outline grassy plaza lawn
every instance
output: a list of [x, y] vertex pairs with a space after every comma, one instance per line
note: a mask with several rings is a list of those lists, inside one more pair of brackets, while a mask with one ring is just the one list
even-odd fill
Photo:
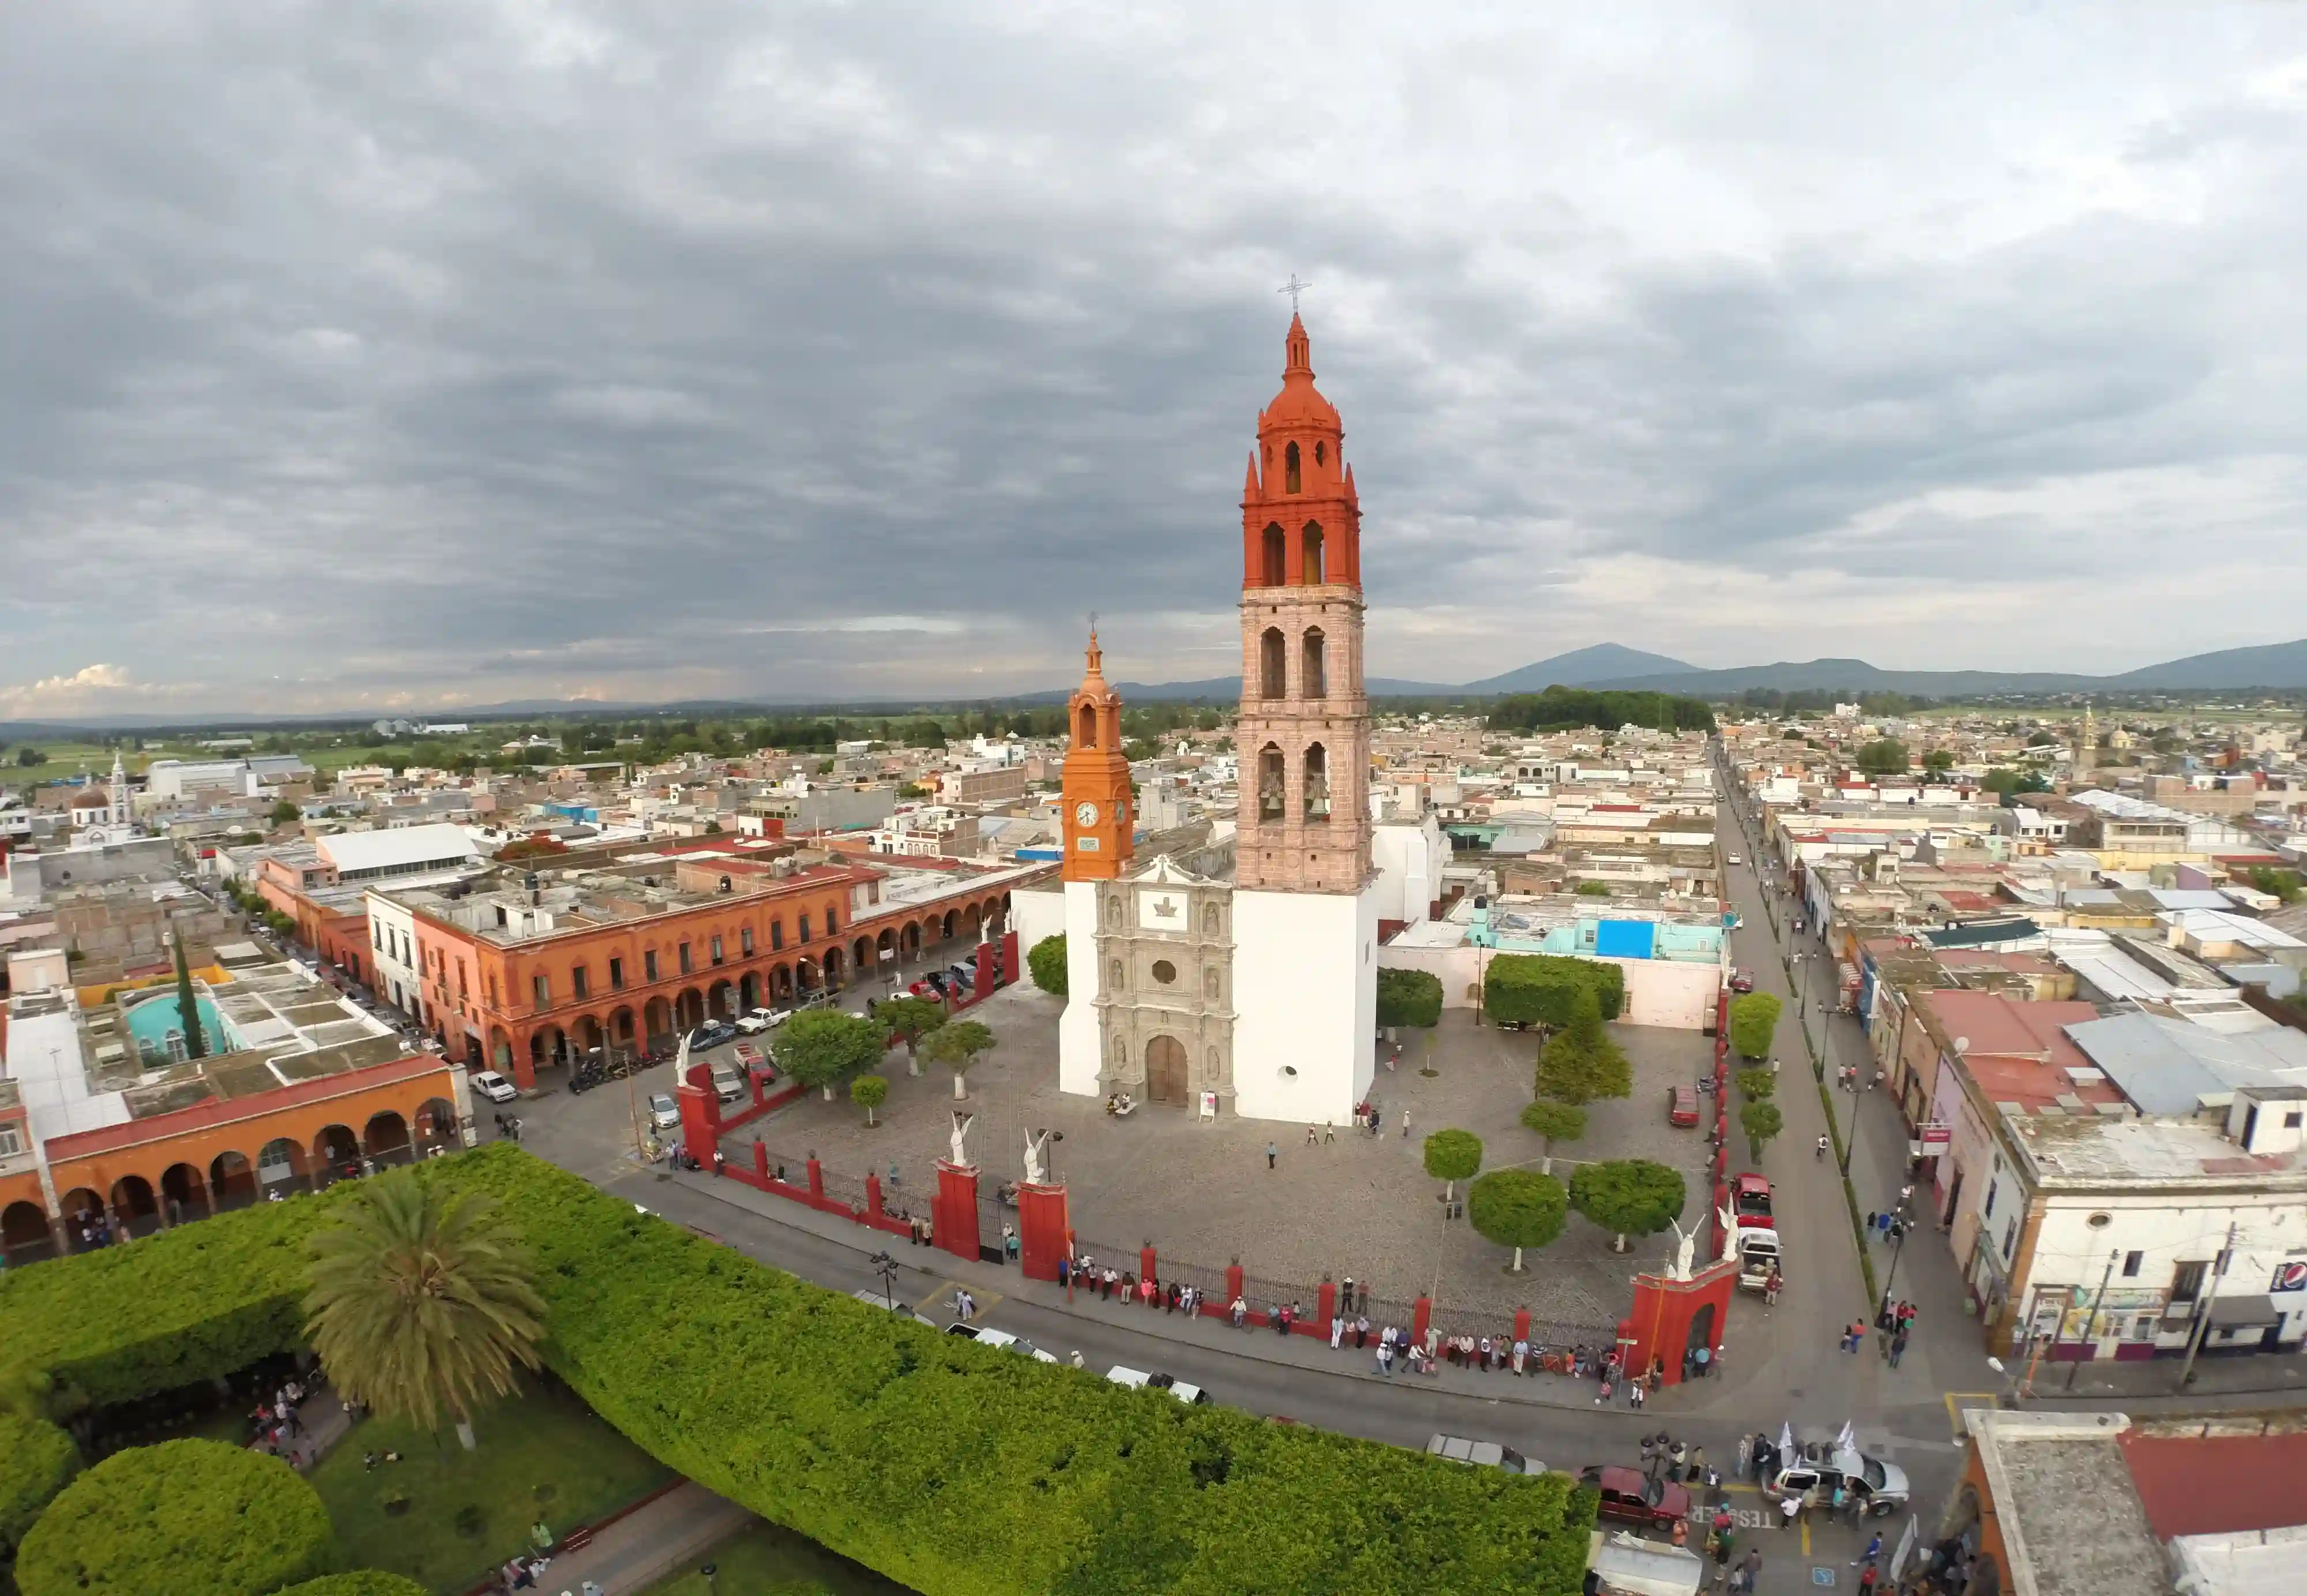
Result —
[[[443, 1593], [462, 1592], [525, 1545], [529, 1529], [541, 1517], [556, 1537], [608, 1514], [672, 1479], [672, 1472], [636, 1447], [559, 1386], [532, 1379], [522, 1392], [476, 1416], [477, 1450], [466, 1452], [447, 1425], [437, 1437], [399, 1422], [366, 1419], [333, 1449], [310, 1477], [333, 1519], [347, 1566], [396, 1572]], [[365, 1468], [364, 1454], [400, 1453], [400, 1461]]]
[[[905, 1596], [906, 1588], [832, 1552], [797, 1533], [765, 1521], [759, 1521], [692, 1560], [688, 1568], [648, 1587], [639, 1596]], [[716, 1580], [709, 1584], [699, 1569], [708, 1563], [716, 1569]]]

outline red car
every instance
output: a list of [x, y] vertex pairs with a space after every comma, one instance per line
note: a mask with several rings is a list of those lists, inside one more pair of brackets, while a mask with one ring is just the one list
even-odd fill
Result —
[[1737, 1177], [1732, 1185], [1733, 1208], [1738, 1226], [1759, 1226], [1764, 1228], [1775, 1228], [1772, 1218], [1773, 1191], [1770, 1182], [1760, 1174], [1745, 1174]]
[[1728, 979], [1728, 989], [1734, 994], [1744, 994], [1752, 993], [1754, 986], [1754, 979], [1751, 971], [1744, 969], [1736, 969]]
[[1691, 1505], [1689, 1494], [1683, 1486], [1672, 1482], [1647, 1480], [1642, 1471], [1623, 1466], [1591, 1465], [1580, 1472], [1580, 1486], [1596, 1490], [1599, 1497], [1599, 1516], [1651, 1529], [1668, 1529], [1676, 1521], [1688, 1518]]
[[1697, 1092], [1692, 1085], [1680, 1085], [1669, 1088], [1668, 1121], [1671, 1126], [1681, 1128], [1695, 1128], [1700, 1122]]

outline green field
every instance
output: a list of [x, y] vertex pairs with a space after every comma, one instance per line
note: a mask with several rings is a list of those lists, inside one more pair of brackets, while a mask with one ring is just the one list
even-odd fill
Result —
[[[462, 1592], [526, 1545], [529, 1528], [541, 1517], [556, 1537], [622, 1506], [672, 1479], [672, 1472], [555, 1386], [502, 1402], [476, 1416], [477, 1450], [464, 1452], [450, 1429], [435, 1437], [402, 1423], [370, 1419], [357, 1425], [315, 1469], [311, 1481], [329, 1508], [347, 1566], [379, 1568], [399, 1573], [443, 1593]], [[402, 1460], [366, 1468], [363, 1455], [399, 1452]], [[404, 1497], [407, 1506], [397, 1512], [387, 1505]]]

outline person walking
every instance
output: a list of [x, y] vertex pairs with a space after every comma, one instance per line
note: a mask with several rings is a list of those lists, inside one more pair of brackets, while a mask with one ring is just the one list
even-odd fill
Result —
[[1879, 1532], [1872, 1537], [1860, 1558], [1852, 1560], [1849, 1566], [1854, 1568], [1874, 1566], [1880, 1558], [1882, 1549], [1882, 1538]]
[[1402, 1113], [1401, 1135], [1405, 1139], [1410, 1135], [1411, 1118], [1411, 1112], [1406, 1106]]
[[1247, 1305], [1243, 1298], [1237, 1296], [1231, 1304], [1230, 1316], [1232, 1326], [1238, 1329], [1246, 1327]]
[[1755, 1592], [1762, 1560], [1759, 1549], [1750, 1548], [1742, 1560], [1740, 1571], [1744, 1580], [1743, 1589], [1751, 1596]]
[[1316, 1127], [1309, 1123], [1307, 1129], [1306, 1145], [1310, 1147], [1318, 1145], [1318, 1138]]
[[1367, 1347], [1371, 1327], [1367, 1317], [1358, 1313], [1354, 1327], [1355, 1343], [1357, 1349], [1363, 1349]]
[[1330, 1344], [1333, 1350], [1337, 1350], [1342, 1346], [1345, 1326], [1343, 1318], [1334, 1313], [1330, 1327]]
[[1336, 1140], [1334, 1127], [1334, 1122], [1325, 1121], [1323, 1128], [1324, 1131], [1324, 1140], [1325, 1144], [1334, 1144]]
[[[1829, 1148], [1829, 1137], [1822, 1133], [1816, 1140], [1814, 1156], [1815, 1159], [1822, 1161]], [[1272, 1151], [1269, 1147], [1269, 1156]]]
[[1893, 1333], [1890, 1342], [1887, 1354], [1889, 1366], [1894, 1370], [1898, 1369], [1908, 1342], [1908, 1335], [1903, 1326]]
[[1274, 1170], [1277, 1165], [1278, 1150], [1274, 1141], [1269, 1140], [1265, 1150], [1270, 1170]]
[[1393, 1371], [1394, 1351], [1390, 1340], [1382, 1340], [1376, 1354], [1377, 1370], [1382, 1375], [1390, 1377]]

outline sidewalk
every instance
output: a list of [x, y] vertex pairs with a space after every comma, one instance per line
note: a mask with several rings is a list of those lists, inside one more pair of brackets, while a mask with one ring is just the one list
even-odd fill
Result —
[[[737, 1209], [867, 1255], [887, 1250], [899, 1263], [989, 1293], [1158, 1337], [1270, 1363], [1390, 1385], [1400, 1384], [1528, 1406], [1592, 1410], [1599, 1389], [1597, 1381], [1549, 1374], [1514, 1377], [1510, 1371], [1483, 1372], [1438, 1362], [1433, 1375], [1379, 1374], [1373, 1349], [1330, 1348], [1325, 1337], [1281, 1334], [1270, 1328], [1236, 1329], [1222, 1319], [1188, 1316], [1105, 1299], [1051, 1283], [1028, 1279], [1016, 1267], [965, 1260], [935, 1249], [909, 1246], [902, 1240], [704, 1173], [664, 1174], [671, 1182]], [[1494, 1327], [1470, 1323], [1459, 1327], [1477, 1336]], [[1622, 1386], [1613, 1398], [1613, 1408], [1627, 1407]], [[1652, 1406], [1673, 1400], [1671, 1391], [1652, 1398]], [[1710, 1388], [1728, 1387], [1729, 1381], [1702, 1382]], [[1454, 1327], [1437, 1321], [1436, 1328], [1446, 1334]], [[1062, 1356], [1063, 1347], [1043, 1348]]]
[[750, 1512], [692, 1482], [685, 1481], [596, 1532], [583, 1549], [552, 1557], [537, 1588], [542, 1592], [580, 1590], [584, 1581], [592, 1581], [611, 1596], [624, 1596], [641, 1590], [742, 1530], [753, 1516]]

